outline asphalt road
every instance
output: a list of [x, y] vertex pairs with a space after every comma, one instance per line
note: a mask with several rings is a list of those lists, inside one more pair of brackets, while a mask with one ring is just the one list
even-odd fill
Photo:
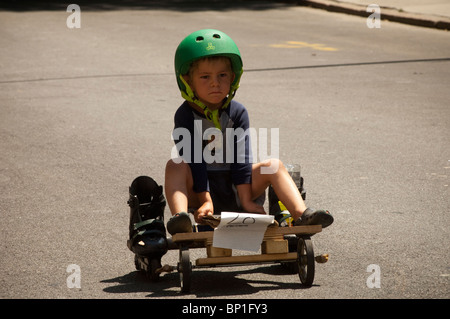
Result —
[[[212, 7], [182, 5], [93, 8], [81, 6], [81, 28], [68, 29], [66, 20], [70, 13], [60, 7], [49, 10], [1, 11], [0, 16], [0, 205], [2, 219], [0, 226], [0, 298], [237, 298], [241, 299], [392, 298], [449, 298], [449, 239], [450, 107], [450, 36], [448, 32], [382, 21], [379, 29], [367, 27], [365, 18], [282, 4], [251, 2], [245, 5]], [[164, 167], [173, 145], [170, 137], [174, 112], [181, 102], [173, 71], [173, 56], [179, 41], [192, 31], [209, 27], [223, 30], [236, 41], [242, 53], [245, 71], [236, 98], [248, 108], [253, 128], [280, 128], [279, 156], [285, 163], [300, 163], [305, 180], [308, 206], [331, 210], [336, 223], [313, 237], [316, 253], [328, 253], [331, 259], [325, 264], [317, 264], [314, 287], [301, 289], [297, 275], [287, 274], [277, 265], [194, 269], [191, 295], [180, 295], [177, 272], [163, 275], [159, 283], [151, 283], [135, 271], [132, 254], [126, 247], [128, 220], [127, 192], [131, 181], [138, 175], [150, 175], [162, 184]], [[81, 275], [80, 288], [69, 288], [67, 266], [77, 264]], [[371, 265], [379, 266], [380, 288], [367, 285]], [[170, 251], [163, 259], [163, 263], [175, 265], [178, 259], [178, 251]], [[192, 261], [204, 252], [195, 249], [191, 254]]]

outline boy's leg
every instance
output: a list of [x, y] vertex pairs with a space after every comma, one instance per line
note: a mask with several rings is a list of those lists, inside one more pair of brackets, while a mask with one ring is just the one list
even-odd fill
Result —
[[295, 183], [281, 161], [277, 159], [270, 159], [260, 163], [253, 164], [252, 177], [252, 191], [253, 199], [261, 195], [270, 184], [273, 188], [279, 199], [285, 206], [295, 220], [297, 220], [307, 208]]
[[253, 198], [258, 196], [271, 184], [279, 199], [284, 205], [294, 219], [296, 225], [321, 225], [325, 228], [333, 223], [334, 219], [328, 211], [322, 210], [314, 211], [306, 206], [297, 187], [281, 161], [276, 159], [269, 159], [269, 160], [253, 165], [252, 178], [252, 192]]
[[189, 205], [195, 205], [197, 201], [193, 191], [193, 180], [191, 171], [189, 165], [182, 161], [181, 163], [176, 163], [172, 160], [169, 160], [166, 165], [165, 176], [165, 187], [166, 199], [173, 217], [167, 222], [167, 229], [170, 234], [173, 235], [177, 233], [192, 232], [192, 223], [188, 213], [188, 209]]
[[184, 162], [176, 163], [172, 160], [169, 160], [166, 165], [165, 176], [165, 186], [166, 200], [169, 206], [170, 211], [172, 215], [182, 212], [187, 212], [189, 206], [196, 207], [198, 206], [198, 200], [193, 191], [193, 180], [191, 171], [189, 165]]

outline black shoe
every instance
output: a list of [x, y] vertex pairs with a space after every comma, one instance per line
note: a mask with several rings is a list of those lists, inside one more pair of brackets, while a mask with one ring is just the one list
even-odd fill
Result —
[[168, 222], [167, 225], [167, 231], [172, 235], [173, 235], [177, 233], [188, 233], [193, 231], [192, 227], [192, 223], [190, 217], [187, 213], [183, 212], [175, 214]]
[[295, 221], [295, 226], [316, 225], [321, 225], [323, 229], [329, 226], [333, 223], [334, 219], [332, 215], [327, 211], [325, 210], [321, 210], [313, 211], [312, 209], [308, 208], [307, 208], [299, 219]]

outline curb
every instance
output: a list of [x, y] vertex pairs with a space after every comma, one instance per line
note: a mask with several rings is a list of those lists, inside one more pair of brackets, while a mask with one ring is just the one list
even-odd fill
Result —
[[[418, 26], [446, 30], [450, 30], [450, 18], [440, 16], [417, 14], [413, 13], [403, 12], [399, 9], [384, 7], [380, 7], [381, 11], [380, 15], [381, 19], [396, 22]], [[345, 13], [364, 17], [368, 17], [370, 13], [366, 11], [367, 6], [365, 6], [337, 1], [325, 0], [299, 0], [301, 1], [296, 1], [297, 5], [304, 6], [326, 10], [332, 12]]]

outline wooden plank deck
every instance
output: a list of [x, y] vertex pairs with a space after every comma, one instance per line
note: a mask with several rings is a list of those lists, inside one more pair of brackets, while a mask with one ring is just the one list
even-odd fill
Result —
[[297, 252], [292, 252], [290, 253], [268, 254], [244, 255], [224, 257], [216, 257], [200, 258], [196, 260], [195, 264], [198, 266], [227, 265], [236, 264], [255, 263], [268, 262], [296, 260], [297, 258]]
[[[268, 227], [265, 233], [263, 240], [267, 240], [284, 236], [282, 235], [294, 234], [298, 235], [305, 234], [314, 234], [322, 231], [321, 225], [310, 225], [308, 226], [279, 227]], [[172, 241], [175, 243], [187, 242], [192, 241], [210, 241], [213, 239], [214, 231], [208, 231], [206, 232], [180, 233], [176, 234], [172, 236]]]
[[[225, 256], [209, 256], [205, 258], [200, 258], [195, 261], [195, 266], [212, 266], [240, 264], [246, 264], [268, 262], [293, 261], [297, 259], [297, 252], [286, 252], [274, 251], [274, 253], [270, 253], [252, 254], [232, 256], [227, 255]], [[181, 233], [173, 235], [169, 240], [174, 247], [171, 249], [176, 249], [179, 244], [187, 244], [189, 248], [200, 248], [211, 247], [214, 235], [214, 231], [203, 232]], [[280, 227], [268, 227], [263, 238], [263, 242], [283, 240], [283, 236], [292, 234], [299, 235], [311, 235], [322, 231], [322, 227], [319, 225], [310, 225], [308, 226]]]

